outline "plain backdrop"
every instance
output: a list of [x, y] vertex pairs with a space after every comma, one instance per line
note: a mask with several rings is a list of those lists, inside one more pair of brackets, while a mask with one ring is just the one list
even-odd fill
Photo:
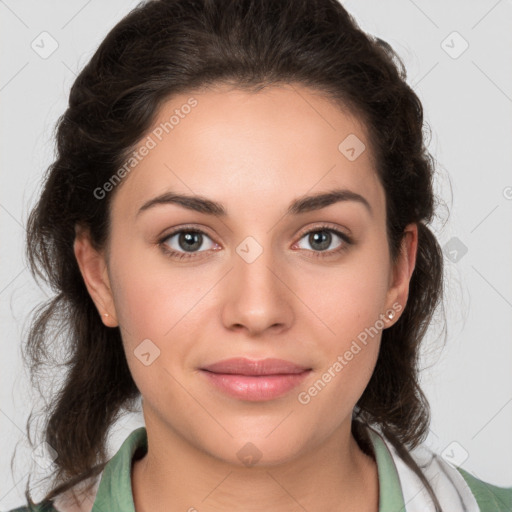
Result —
[[[390, 1], [350, 0], [343, 3], [364, 30], [389, 42], [402, 58], [408, 71], [408, 82], [420, 97], [432, 135], [428, 145], [437, 162], [436, 190], [451, 212], [448, 218], [444, 209], [433, 226], [446, 255], [446, 288], [447, 342], [444, 348], [440, 323], [434, 324], [424, 343], [422, 383], [432, 408], [431, 429], [426, 443], [443, 456], [483, 480], [502, 486], [512, 486], [512, 55], [512, 4], [511, 0]], [[1, 331], [0, 392], [0, 511], [22, 504], [23, 492], [34, 454], [25, 440], [25, 422], [38, 395], [31, 395], [28, 376], [21, 362], [20, 345], [26, 334], [29, 310], [49, 296], [34, 283], [23, 258], [25, 225], [30, 207], [35, 203], [43, 173], [54, 157], [53, 130], [57, 119], [65, 110], [69, 89], [78, 71], [85, 65], [105, 35], [137, 2], [124, 0], [82, 0], [54, 1], [0, 0], [0, 99], [1, 103], [0, 270]], [[141, 414], [124, 417], [113, 429], [110, 445], [112, 455], [132, 429], [143, 424]], [[17, 446], [13, 473], [10, 460]]]

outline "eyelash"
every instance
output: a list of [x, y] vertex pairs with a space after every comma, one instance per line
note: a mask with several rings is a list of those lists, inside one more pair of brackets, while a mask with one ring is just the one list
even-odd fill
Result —
[[[322, 258], [331, 257], [347, 250], [349, 246], [353, 244], [353, 239], [346, 234], [338, 230], [326, 225], [321, 225], [301, 234], [299, 240], [312, 233], [327, 231], [333, 233], [343, 240], [344, 243], [338, 248], [330, 251], [312, 251], [315, 257]], [[158, 245], [166, 256], [173, 259], [181, 260], [195, 257], [198, 253], [191, 252], [193, 253], [180, 252], [169, 249], [165, 242], [174, 235], [181, 233], [192, 233], [205, 235], [210, 238], [206, 232], [196, 228], [188, 228], [185, 226], [164, 236], [157, 241]]]

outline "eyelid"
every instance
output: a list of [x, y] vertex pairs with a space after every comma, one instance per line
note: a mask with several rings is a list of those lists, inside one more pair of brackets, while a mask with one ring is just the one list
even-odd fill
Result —
[[300, 238], [307, 234], [325, 229], [326, 230], [332, 230], [338, 232], [343, 235], [348, 239], [352, 241], [352, 235], [350, 231], [346, 228], [344, 228], [338, 225], [327, 222], [320, 222], [320, 224], [311, 226], [300, 231], [297, 237]]
[[163, 230], [162, 234], [157, 236], [157, 238], [169, 237], [182, 231], [191, 231], [200, 232], [205, 234], [211, 236], [208, 232], [208, 228], [194, 224], [185, 224], [171, 229], [167, 234], [164, 233], [168, 230]]

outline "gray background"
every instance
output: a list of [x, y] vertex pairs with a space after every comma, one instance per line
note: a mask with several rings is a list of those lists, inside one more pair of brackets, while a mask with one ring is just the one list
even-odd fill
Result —
[[[427, 444], [454, 464], [460, 465], [477, 477], [497, 485], [512, 486], [512, 267], [512, 129], [512, 4], [511, 0], [445, 1], [394, 0], [388, 1], [351, 0], [343, 3], [365, 31], [387, 40], [405, 61], [409, 81], [423, 102], [425, 117], [433, 132], [428, 146], [438, 162], [437, 190], [451, 211], [448, 222], [444, 211], [433, 227], [446, 251], [446, 311], [448, 323], [447, 343], [443, 350], [440, 324], [434, 324], [424, 345], [422, 382], [432, 407], [432, 422]], [[1, 342], [0, 383], [0, 511], [19, 505], [29, 469], [35, 469], [25, 436], [25, 421], [38, 396], [31, 393], [27, 374], [20, 361], [20, 343], [26, 333], [28, 311], [50, 295], [34, 284], [23, 258], [23, 234], [28, 212], [36, 198], [43, 172], [54, 157], [52, 133], [57, 118], [65, 109], [69, 89], [77, 72], [87, 62], [104, 36], [137, 2], [122, 0], [103, 2], [96, 0], [45, 1], [0, 0], [0, 86], [1, 116], [0, 259]], [[140, 415], [120, 419], [109, 444], [113, 453], [132, 429], [143, 424]], [[13, 475], [10, 468], [11, 457], [17, 444], [17, 455]], [[59, 45], [51, 55], [45, 55], [55, 44]]]

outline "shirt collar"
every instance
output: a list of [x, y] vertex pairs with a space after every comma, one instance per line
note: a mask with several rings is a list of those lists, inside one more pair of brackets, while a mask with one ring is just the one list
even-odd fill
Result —
[[132, 460], [135, 453], [139, 448], [147, 451], [147, 432], [145, 427], [139, 427], [133, 431], [125, 440], [117, 452], [104, 467], [94, 503], [93, 507], [91, 512], [107, 512], [113, 510], [121, 510], [124, 512], [135, 512], [131, 481]]
[[[106, 512], [112, 510], [121, 510], [125, 512], [135, 512], [131, 482], [132, 460], [137, 450], [147, 452], [147, 432], [145, 427], [139, 427], [130, 433], [117, 452], [104, 467], [92, 510], [92, 512]], [[391, 454], [382, 437], [375, 430], [367, 428], [372, 445], [378, 469], [379, 491], [379, 512], [399, 512], [405, 510], [404, 500], [397, 469]]]
[[384, 440], [381, 435], [371, 428], [367, 428], [374, 452], [378, 470], [379, 490], [379, 512], [401, 512], [405, 511], [405, 505], [399, 475], [391, 453]]

